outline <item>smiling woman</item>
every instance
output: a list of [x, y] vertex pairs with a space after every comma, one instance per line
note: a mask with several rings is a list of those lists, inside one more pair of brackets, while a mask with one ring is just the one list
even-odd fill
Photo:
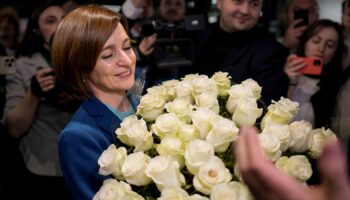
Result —
[[58, 79], [62, 81], [69, 96], [83, 102], [70, 122], [61, 133], [59, 140], [59, 156], [64, 177], [74, 199], [91, 199], [101, 186], [106, 178], [98, 174], [98, 159], [103, 150], [107, 148], [114, 140], [114, 130], [119, 127], [122, 120], [135, 112], [138, 99], [133, 95], [127, 96], [127, 91], [134, 85], [134, 77], [136, 57], [131, 47], [130, 39], [127, 33], [127, 24], [122, 16], [106, 8], [95, 5], [89, 5], [78, 8], [67, 15], [59, 25], [52, 44], [53, 64], [56, 70]]

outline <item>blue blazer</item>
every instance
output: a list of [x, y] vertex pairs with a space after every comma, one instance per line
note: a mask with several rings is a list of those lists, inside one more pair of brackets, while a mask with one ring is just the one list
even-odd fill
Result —
[[[99, 190], [107, 176], [98, 175], [99, 167], [97, 161], [104, 150], [108, 148], [109, 145], [115, 142], [115, 130], [120, 126], [121, 120], [114, 114], [101, 102], [97, 98], [93, 98], [86, 101], [84, 101], [71, 120], [63, 130], [59, 138], [59, 144], [58, 144], [60, 164], [66, 183], [71, 193], [72, 198], [78, 200], [91, 200], [97, 191]], [[129, 98], [135, 110], [139, 100]]]

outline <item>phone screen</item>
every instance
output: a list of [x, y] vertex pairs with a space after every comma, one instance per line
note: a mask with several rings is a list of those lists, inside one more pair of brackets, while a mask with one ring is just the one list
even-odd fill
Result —
[[299, 9], [301, 10], [294, 10], [294, 20], [301, 19], [303, 20], [295, 26], [297, 27], [304, 26], [306, 26], [308, 25], [308, 22], [309, 10], [303, 9]]

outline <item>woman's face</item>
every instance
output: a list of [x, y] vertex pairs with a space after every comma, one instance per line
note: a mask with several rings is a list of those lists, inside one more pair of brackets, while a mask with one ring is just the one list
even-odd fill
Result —
[[39, 25], [40, 30], [46, 43], [48, 44], [50, 40], [52, 35], [55, 31], [59, 23], [65, 15], [65, 12], [61, 7], [57, 6], [50, 6], [43, 11], [39, 17], [38, 25]]
[[338, 42], [339, 38], [337, 32], [333, 28], [329, 27], [321, 27], [316, 34], [309, 39], [306, 43], [305, 48], [305, 55], [306, 57], [310, 57], [319, 58], [323, 60], [324, 65], [327, 65], [333, 57], [338, 47]]
[[102, 50], [97, 59], [96, 64], [88, 79], [88, 82], [95, 96], [98, 96], [108, 94], [112, 94], [112, 95], [117, 93], [124, 94], [126, 90], [130, 89], [134, 83], [134, 76], [136, 60], [136, 55], [131, 47], [130, 40], [122, 25], [119, 23], [115, 30], [105, 43]]

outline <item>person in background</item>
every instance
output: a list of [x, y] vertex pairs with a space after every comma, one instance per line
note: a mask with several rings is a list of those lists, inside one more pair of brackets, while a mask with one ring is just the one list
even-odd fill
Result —
[[345, 148], [349, 155], [349, 149], [350, 135], [348, 130], [350, 129], [350, 111], [348, 103], [350, 99], [350, 63], [348, 63], [349, 45], [348, 43], [349, 35], [348, 36], [350, 23], [349, 19], [349, 1], [344, 1], [342, 5], [343, 14], [342, 15], [342, 23], [344, 30], [343, 34], [345, 38], [345, 43], [346, 47], [345, 51], [343, 55], [343, 65], [342, 70], [340, 75], [337, 79], [333, 80], [320, 80], [320, 88], [311, 98], [312, 110], [314, 114], [315, 119], [314, 119], [316, 127], [326, 126], [331, 128], [338, 136], [343, 143]]
[[71, 99], [76, 99], [82, 102], [74, 116], [61, 133], [59, 140], [59, 153], [60, 163], [65, 180], [74, 199], [81, 200], [91, 200], [108, 176], [100, 175], [98, 161], [101, 154], [109, 145], [115, 143], [119, 148], [120, 144], [115, 139], [115, 132], [124, 118], [134, 113], [139, 100], [135, 95], [127, 95], [127, 91], [133, 86], [136, 61], [136, 56], [131, 46], [131, 42], [127, 32], [127, 22], [120, 14], [101, 6], [93, 5], [88, 5], [77, 8], [66, 15], [58, 27], [53, 40], [52, 49], [53, 63], [58, 79], [63, 83], [64, 90], [70, 95]]
[[343, 62], [343, 69], [344, 69], [349, 66], [350, 66], [350, 4], [349, 0], [345, 0], [342, 4], [342, 14], [341, 19], [342, 25], [344, 29], [344, 41], [346, 46], [346, 50], [344, 51]]
[[7, 57], [8, 56], [14, 56], [15, 52], [16, 49], [18, 44], [20, 31], [19, 30], [19, 17], [16, 10], [14, 8], [10, 7], [5, 7], [0, 10], [0, 42], [5, 48]]
[[[319, 16], [319, 8], [318, 4], [316, 0], [287, 0], [284, 7], [282, 15], [282, 20], [285, 28], [285, 32], [283, 37], [281, 40], [282, 44], [286, 47], [292, 52], [294, 52], [298, 46], [300, 42], [300, 38], [307, 28], [307, 26], [318, 20]], [[308, 13], [307, 14], [308, 25], [298, 25], [302, 22], [302, 19], [295, 19], [295, 12], [299, 11], [304, 10]]]
[[321, 156], [317, 163], [322, 179], [322, 184], [311, 188], [301, 184], [291, 177], [288, 176], [278, 169], [263, 154], [259, 144], [257, 136], [258, 132], [255, 127], [243, 127], [240, 131], [239, 137], [235, 142], [235, 155], [242, 178], [254, 197], [257, 199], [273, 200], [277, 199], [290, 200], [312, 200], [316, 199], [329, 200], [342, 200], [349, 199], [350, 195], [350, 187], [349, 178], [347, 172], [347, 163], [345, 153], [341, 147], [340, 143], [335, 141], [329, 142], [324, 146]]
[[[156, 45], [158, 47], [167, 45], [170, 47], [178, 45], [175, 40], [179, 38], [186, 38], [187, 40], [189, 34], [183, 29], [178, 28], [184, 21], [186, 10], [186, 4], [185, 0], [159, 0], [147, 5], [149, 6], [153, 6], [155, 12], [146, 12], [150, 15], [140, 20], [141, 27], [139, 41], [138, 39], [136, 51], [138, 59], [137, 65], [139, 69], [146, 71], [146, 85], [149, 87], [159, 84], [164, 81], [172, 79], [179, 79], [178, 71], [179, 71], [177, 64], [159, 67], [160, 60], [156, 57], [160, 57], [165, 54], [165, 50], [155, 51]], [[162, 39], [172, 40], [172, 45], [158, 42]]]
[[[296, 53], [289, 56], [284, 67], [285, 73], [288, 75], [290, 83], [288, 96], [291, 100], [299, 102], [300, 108], [298, 113], [294, 120], [306, 120], [315, 125], [315, 120], [310, 101], [311, 96], [315, 94], [319, 89], [321, 87], [334, 87], [337, 80], [339, 80], [342, 68], [342, 58], [344, 47], [342, 28], [339, 23], [325, 19], [317, 21], [308, 27], [308, 28], [300, 39], [300, 43]], [[323, 61], [322, 71], [320, 75], [303, 74], [298, 71], [306, 65], [304, 57], [319, 59]], [[330, 93], [328, 97], [335, 95]], [[325, 109], [323, 106], [319, 108]]]
[[141, 36], [142, 26], [141, 22], [143, 18], [152, 17], [154, 14], [153, 1], [149, 0], [125, 0], [121, 8], [121, 12], [128, 20], [129, 29], [130, 35], [133, 39], [137, 40]]
[[184, 19], [186, 11], [186, 4], [185, 0], [159, 0], [158, 4], [155, 5], [156, 10], [155, 13], [156, 17], [158, 17], [166, 21], [173, 22], [178, 22]]
[[[59, 3], [53, 2], [48, 2], [43, 4], [33, 12], [28, 22], [27, 28], [23, 39], [16, 50], [16, 72], [7, 77], [6, 94], [6, 102], [4, 114], [4, 121], [9, 133], [12, 137], [19, 138], [19, 149], [24, 160], [23, 174], [16, 178], [17, 189], [21, 188], [19, 193], [23, 193], [26, 198], [37, 199], [69, 199], [69, 195], [60, 169], [58, 155], [58, 137], [61, 131], [72, 115], [72, 111], [67, 109], [68, 105], [64, 103], [60, 103], [60, 88], [51, 67], [50, 44], [51, 37], [56, 29], [57, 25], [66, 14]], [[23, 172], [19, 171], [18, 174]]]
[[68, 13], [76, 8], [77, 8], [82, 5], [79, 4], [81, 3], [76, 0], [66, 0], [62, 3], [62, 7], [66, 13]]
[[283, 71], [283, 66], [289, 53], [287, 49], [282, 45], [271, 35], [259, 29], [256, 25], [261, 14], [262, 0], [244, 0], [240, 1], [222, 0], [218, 0], [217, 4], [220, 14], [219, 21], [207, 28], [203, 34], [196, 38], [196, 44], [194, 64], [189, 73], [194, 73], [205, 74], [209, 76], [213, 75], [215, 72], [220, 71], [228, 72], [234, 82], [239, 83], [247, 78], [251, 78], [258, 82], [262, 89], [262, 98], [265, 104], [270, 104], [272, 99], [279, 100], [281, 96], [287, 96], [288, 80]]

